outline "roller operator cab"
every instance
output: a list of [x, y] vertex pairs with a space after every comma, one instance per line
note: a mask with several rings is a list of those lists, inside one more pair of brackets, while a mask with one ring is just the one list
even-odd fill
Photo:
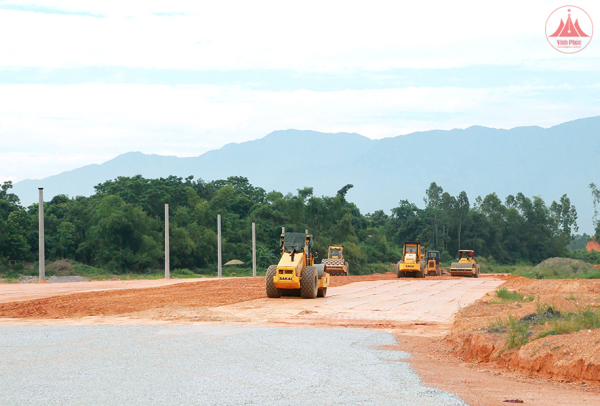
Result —
[[426, 265], [427, 263], [426, 271], [427, 275], [441, 276], [441, 266], [442, 262], [440, 260], [440, 251], [426, 251]]
[[325, 297], [329, 284], [330, 276], [325, 270], [325, 266], [321, 264], [315, 265], [313, 260], [317, 257], [316, 252], [313, 256], [313, 235], [301, 233], [286, 233], [281, 235], [280, 248], [281, 257], [279, 263], [268, 268], [266, 276], [266, 293], [269, 298], [278, 298], [284, 295], [299, 295], [303, 298]]
[[459, 255], [458, 262], [452, 263], [450, 270], [450, 274], [453, 276], [466, 276], [471, 277], [478, 278], [480, 274], [480, 267], [476, 262], [474, 258], [474, 250], [459, 250]]
[[404, 243], [402, 259], [397, 263], [397, 278], [410, 276], [420, 278], [425, 278], [425, 262], [424, 247], [419, 242], [409, 241]]

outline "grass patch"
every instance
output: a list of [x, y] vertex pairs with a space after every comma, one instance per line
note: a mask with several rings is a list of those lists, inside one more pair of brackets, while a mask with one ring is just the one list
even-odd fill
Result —
[[590, 308], [590, 307], [579, 309], [577, 312], [565, 314], [552, 310], [552, 306], [540, 303], [536, 303], [536, 312], [537, 316], [532, 322], [522, 321], [511, 314], [506, 318], [498, 317], [489, 321], [488, 333], [505, 333], [505, 349], [517, 349], [528, 343], [532, 339], [534, 332], [538, 331], [534, 339], [539, 339], [553, 335], [557, 335], [568, 334], [583, 330], [600, 329], [600, 309]]
[[520, 293], [516, 292], [509, 291], [506, 287], [502, 287], [496, 291], [496, 297], [500, 299], [501, 303], [522, 302], [530, 302], [534, 300], [534, 297], [530, 296], [526, 296]]
[[538, 338], [542, 338], [551, 335], [567, 334], [583, 330], [600, 329], [600, 310], [589, 308], [579, 309], [576, 313], [570, 313], [565, 315], [558, 320], [550, 321], [549, 325], [545, 330], [538, 334]]
[[481, 273], [501, 273], [514, 274], [520, 272], [525, 272], [529, 271], [532, 267], [532, 265], [528, 263], [519, 263], [511, 265], [503, 264], [498, 264], [492, 257], [488, 258], [475, 256], [476, 262], [480, 265], [480, 269]]
[[512, 273], [515, 275], [526, 277], [532, 279], [600, 279], [600, 270], [596, 271], [589, 271], [585, 270], [580, 273], [578, 273], [572, 269], [565, 269], [564, 271], [544, 269], [539, 270], [535, 270], [532, 268], [528, 270], [518, 270]]

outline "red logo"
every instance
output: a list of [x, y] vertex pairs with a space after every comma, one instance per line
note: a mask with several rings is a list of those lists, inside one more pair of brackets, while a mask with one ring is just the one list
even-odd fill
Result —
[[585, 48], [591, 41], [593, 34], [593, 23], [589, 15], [582, 9], [576, 6], [564, 6], [555, 10], [548, 18], [546, 24], [546, 37], [551, 46], [560, 52], [569, 54], [579, 52]]

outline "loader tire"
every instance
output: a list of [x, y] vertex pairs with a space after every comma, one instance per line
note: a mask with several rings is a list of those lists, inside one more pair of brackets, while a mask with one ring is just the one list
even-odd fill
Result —
[[306, 266], [302, 271], [301, 279], [300, 283], [301, 289], [301, 297], [307, 299], [311, 299], [316, 298], [318, 291], [318, 277], [317, 272], [315, 268], [311, 266]]
[[475, 267], [475, 272], [473, 276], [475, 278], [479, 278], [480, 272], [480, 271], [479, 267]]
[[345, 276], [348, 276], [349, 274], [349, 266], [348, 262], [345, 262], [346, 270]]
[[415, 275], [416, 278], [425, 278], [425, 269], [424, 265], [421, 265], [420, 270], [421, 271], [416, 272]]
[[327, 287], [322, 288], [318, 289], [317, 297], [326, 297], [327, 291]]
[[276, 287], [273, 279], [277, 272], [277, 265], [272, 265], [267, 269], [266, 278], [266, 292], [268, 298], [277, 298], [281, 297], [281, 290]]

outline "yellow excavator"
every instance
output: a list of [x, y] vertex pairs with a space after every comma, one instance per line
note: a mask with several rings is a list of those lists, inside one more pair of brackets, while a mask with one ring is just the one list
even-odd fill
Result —
[[459, 256], [458, 261], [451, 264], [450, 272], [451, 276], [467, 276], [471, 277], [478, 278], [480, 274], [480, 267], [476, 262], [474, 258], [474, 250], [459, 250]]
[[344, 247], [341, 245], [336, 245], [332, 246], [329, 246], [328, 253], [328, 258], [321, 261], [321, 264], [325, 265], [325, 270], [329, 275], [334, 276], [347, 276], [349, 273], [349, 266], [348, 262], [344, 260], [343, 251]]
[[301, 233], [285, 233], [281, 235], [280, 248], [281, 258], [278, 264], [268, 267], [266, 275], [266, 293], [269, 298], [278, 298], [284, 295], [290, 295], [299, 294], [303, 298], [325, 297], [330, 280], [330, 276], [325, 270], [325, 266], [321, 264], [315, 266], [314, 261], [316, 257], [313, 253], [313, 235]]
[[404, 243], [402, 260], [397, 263], [397, 278], [411, 276], [419, 278], [424, 278], [425, 274], [424, 247], [419, 242], [409, 241]]

